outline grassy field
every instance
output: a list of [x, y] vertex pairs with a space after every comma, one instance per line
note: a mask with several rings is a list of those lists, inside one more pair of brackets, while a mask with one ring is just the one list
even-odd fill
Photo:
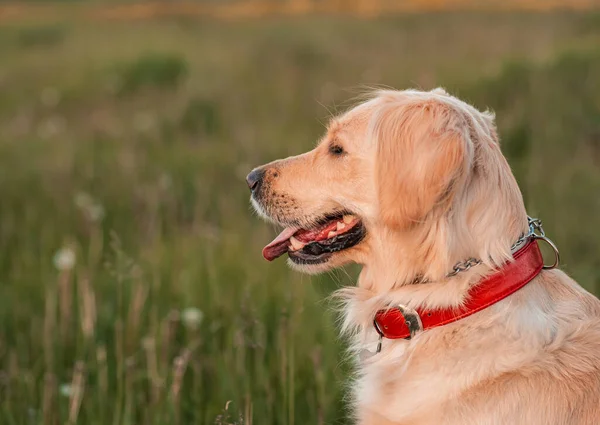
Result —
[[588, 289], [600, 292], [600, 14], [587, 13], [499, 14], [457, 13], [418, 15], [372, 20], [314, 17], [229, 23], [184, 19], [125, 22], [74, 21], [20, 24], [5, 22], [0, 29], [0, 405], [0, 424], [348, 424], [344, 385], [352, 369], [336, 336], [335, 317], [324, 298], [338, 286], [352, 284], [356, 269], [310, 279], [287, 270], [283, 261], [268, 265], [259, 253], [275, 232], [251, 213], [243, 176], [255, 165], [311, 148], [331, 113], [343, 110], [365, 86], [419, 87], [427, 89], [440, 85], [480, 107], [495, 109], [503, 146], [523, 190], [529, 212], [544, 219], [546, 231], [562, 250], [564, 268]]

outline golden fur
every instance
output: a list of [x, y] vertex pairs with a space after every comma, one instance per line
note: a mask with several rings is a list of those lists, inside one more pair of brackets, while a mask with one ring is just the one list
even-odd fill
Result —
[[[343, 331], [352, 335], [351, 353], [374, 351], [378, 339], [371, 322], [377, 309], [399, 303], [414, 307], [444, 307], [460, 305], [470, 287], [512, 257], [510, 247], [527, 228], [527, 219], [521, 193], [507, 163], [500, 150], [492, 114], [480, 111], [438, 89], [431, 91], [380, 91], [367, 101], [331, 121], [326, 135], [313, 151], [265, 165], [265, 198], [254, 206], [266, 217], [280, 224], [299, 223], [306, 227], [330, 211], [348, 210], [360, 217], [368, 233], [363, 243], [335, 254], [328, 262], [318, 265], [292, 265], [306, 272], [318, 272], [352, 262], [363, 265], [357, 286], [341, 290], [338, 295], [343, 302]], [[544, 271], [523, 289], [487, 309], [454, 323], [420, 333], [411, 340], [383, 340], [383, 352], [357, 361], [357, 375], [352, 384], [356, 420], [359, 425], [493, 425], [600, 425], [600, 302], [560, 270]], [[482, 258], [483, 264], [449, 279], [445, 277], [455, 263], [470, 257]], [[346, 153], [335, 157], [328, 151], [331, 144], [342, 146]], [[416, 275], [430, 280], [428, 284], [413, 284]]]

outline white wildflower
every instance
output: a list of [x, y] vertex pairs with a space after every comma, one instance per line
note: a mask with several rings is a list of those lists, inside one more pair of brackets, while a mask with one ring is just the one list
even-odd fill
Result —
[[78, 192], [74, 197], [74, 203], [83, 213], [90, 221], [95, 222], [101, 221], [105, 215], [105, 211], [103, 206], [99, 203], [94, 200], [88, 193], [84, 192]]
[[200, 325], [202, 321], [204, 316], [203, 312], [199, 309], [194, 307], [189, 307], [182, 310], [181, 315], [181, 319], [185, 326], [191, 329], [196, 329]]
[[93, 204], [94, 202], [93, 198], [87, 193], [83, 192], [78, 192], [74, 197], [74, 202], [77, 207], [82, 209], [86, 209], [90, 207], [89, 206]]
[[71, 384], [67, 383], [66, 383], [59, 385], [59, 392], [62, 396], [67, 397], [71, 397], [73, 393], [73, 390]]
[[88, 215], [91, 221], [96, 222], [100, 221], [104, 218], [105, 212], [104, 208], [101, 204], [95, 203], [88, 210]]
[[73, 269], [76, 261], [76, 256], [74, 250], [70, 248], [66, 247], [57, 251], [53, 257], [53, 261], [56, 268], [61, 271], [65, 271]]

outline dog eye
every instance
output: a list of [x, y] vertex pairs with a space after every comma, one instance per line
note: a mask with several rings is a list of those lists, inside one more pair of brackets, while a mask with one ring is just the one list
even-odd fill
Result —
[[329, 148], [329, 152], [334, 155], [338, 155], [337, 156], [344, 154], [344, 150], [341, 146], [337, 145], [331, 145]]

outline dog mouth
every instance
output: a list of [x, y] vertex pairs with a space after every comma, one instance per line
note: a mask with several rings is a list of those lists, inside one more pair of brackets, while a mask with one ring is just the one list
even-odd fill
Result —
[[335, 253], [355, 246], [363, 239], [366, 233], [363, 223], [358, 217], [349, 213], [339, 213], [326, 216], [317, 222], [315, 226], [309, 228], [287, 227], [270, 243], [262, 251], [263, 256], [266, 260], [271, 261], [287, 253], [292, 261], [298, 264], [316, 264], [325, 262]]

